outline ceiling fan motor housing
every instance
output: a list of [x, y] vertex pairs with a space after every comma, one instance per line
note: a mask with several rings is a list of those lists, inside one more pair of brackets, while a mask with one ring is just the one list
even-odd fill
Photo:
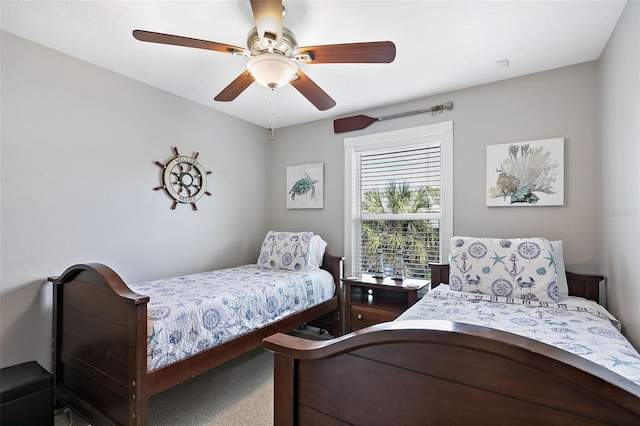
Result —
[[268, 38], [260, 39], [256, 26], [249, 33], [247, 37], [247, 46], [252, 56], [256, 56], [271, 51], [284, 55], [290, 58], [293, 58], [293, 53], [298, 46], [295, 36], [288, 28], [284, 27], [283, 26], [281, 43], [279, 45], [275, 45], [273, 40]]
[[258, 83], [271, 89], [275, 89], [286, 85], [295, 75], [297, 71], [297, 65], [293, 57], [294, 52], [297, 47], [297, 43], [294, 35], [289, 29], [283, 27], [282, 41], [279, 45], [274, 44], [274, 40], [267, 38], [260, 39], [256, 26], [249, 33], [247, 39], [247, 45], [252, 56], [248, 61], [247, 68]]

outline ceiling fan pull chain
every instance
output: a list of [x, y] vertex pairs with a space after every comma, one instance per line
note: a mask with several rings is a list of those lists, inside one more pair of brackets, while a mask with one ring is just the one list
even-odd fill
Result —
[[275, 142], [274, 118], [273, 96], [274, 89], [270, 89], [269, 100], [269, 119], [268, 117], [269, 126], [267, 130], [271, 133], [269, 139], [272, 143]]

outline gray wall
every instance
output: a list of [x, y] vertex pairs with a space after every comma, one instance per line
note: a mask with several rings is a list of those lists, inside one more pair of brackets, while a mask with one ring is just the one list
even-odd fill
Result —
[[[532, 234], [565, 241], [565, 262], [570, 269], [577, 272], [598, 272], [597, 239], [597, 63], [591, 62], [471, 88], [363, 113], [375, 117], [424, 108], [449, 101], [454, 103], [453, 111], [434, 116], [424, 114], [378, 122], [363, 130], [334, 135], [332, 119], [277, 130], [277, 140], [270, 152], [270, 196], [268, 224], [273, 228], [310, 228], [324, 236], [333, 252], [343, 254], [344, 160], [343, 138], [410, 127], [453, 119], [454, 140], [454, 235], [518, 237]], [[565, 205], [561, 207], [485, 207], [486, 145], [550, 138], [565, 137]], [[286, 210], [285, 173], [287, 165], [323, 162], [325, 166], [325, 208], [321, 210]]]
[[600, 144], [598, 152], [600, 159], [599, 217], [600, 221], [600, 246], [599, 255], [601, 271], [607, 278], [607, 297], [609, 310], [622, 321], [625, 333], [636, 347], [640, 347], [640, 284], [638, 280], [638, 266], [640, 257], [640, 176], [638, 164], [640, 164], [640, 1], [629, 1], [601, 57], [599, 65], [599, 90]]
[[[49, 369], [51, 328], [51, 284], [45, 283], [46, 277], [59, 274], [74, 263], [101, 262], [111, 266], [126, 281], [132, 282], [256, 261], [266, 227], [265, 206], [268, 144], [262, 129], [97, 67], [5, 33], [0, 33], [2, 38], [1, 196], [0, 357], [1, 366], [34, 359]], [[165, 162], [172, 157], [172, 146], [177, 146], [181, 154], [192, 155], [197, 150], [202, 167], [213, 172], [209, 177], [208, 188], [213, 195], [197, 202], [198, 211], [194, 213], [189, 205], [178, 205], [175, 211], [170, 211], [171, 199], [161, 191], [152, 191], [160, 182], [160, 169], [153, 161]]]

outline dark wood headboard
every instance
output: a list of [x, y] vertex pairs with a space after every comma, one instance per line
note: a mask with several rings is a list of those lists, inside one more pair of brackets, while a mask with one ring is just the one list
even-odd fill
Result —
[[[570, 272], [566, 272], [568, 287], [570, 296], [575, 296], [582, 297], [600, 303], [599, 296], [600, 282], [604, 280], [604, 276], [600, 275], [578, 274]], [[429, 265], [431, 272], [431, 288], [435, 288], [440, 284], [449, 284], [449, 264], [440, 264], [430, 263]]]

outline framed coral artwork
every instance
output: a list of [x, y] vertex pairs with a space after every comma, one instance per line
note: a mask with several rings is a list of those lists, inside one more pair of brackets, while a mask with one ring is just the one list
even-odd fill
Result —
[[549, 139], [494, 145], [487, 146], [487, 157], [486, 206], [559, 206], [564, 205], [564, 138]]
[[324, 167], [323, 163], [288, 166], [286, 171], [287, 209], [306, 209], [323, 208], [323, 175]]

